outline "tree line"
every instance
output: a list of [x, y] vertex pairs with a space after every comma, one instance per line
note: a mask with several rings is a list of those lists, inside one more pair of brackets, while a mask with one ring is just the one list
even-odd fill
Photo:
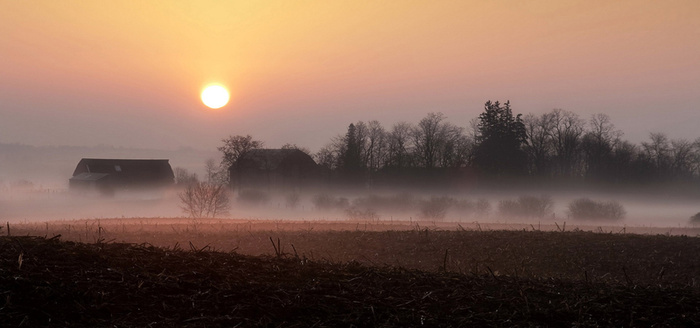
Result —
[[[483, 183], [511, 183], [515, 181], [547, 183], [601, 184], [607, 186], [629, 186], [663, 184], [680, 184], [698, 187], [700, 180], [700, 140], [670, 139], [663, 133], [651, 133], [649, 139], [637, 145], [622, 138], [623, 132], [616, 128], [607, 114], [594, 114], [587, 120], [570, 111], [555, 109], [542, 114], [514, 114], [509, 102], [487, 101], [483, 112], [465, 128], [449, 122], [444, 114], [437, 112], [428, 114], [417, 123], [399, 122], [386, 129], [377, 121], [360, 121], [349, 124], [346, 132], [333, 138], [315, 154], [294, 145], [285, 145], [286, 148], [297, 148], [309, 153], [332, 178], [340, 181], [370, 185], [421, 180], [439, 182], [454, 180], [455, 175], [466, 174]], [[231, 136], [219, 149], [224, 155], [222, 166], [227, 167], [235, 162], [235, 158], [248, 149], [261, 147], [263, 143], [248, 136]]]

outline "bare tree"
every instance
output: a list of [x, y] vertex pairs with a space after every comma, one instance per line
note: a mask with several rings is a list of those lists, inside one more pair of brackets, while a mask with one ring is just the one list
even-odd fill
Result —
[[444, 119], [444, 115], [441, 113], [429, 113], [426, 117], [422, 119], [414, 130], [412, 134], [413, 143], [415, 147], [417, 157], [420, 161], [423, 167], [428, 168], [432, 168], [437, 164], [438, 149], [438, 145], [440, 137], [441, 123]]
[[387, 137], [387, 153], [384, 165], [386, 167], [403, 168], [411, 165], [411, 155], [412, 150], [410, 147], [410, 138], [413, 127], [411, 124], [404, 122], [399, 122], [393, 126]]
[[228, 168], [224, 167], [220, 164], [216, 164], [216, 160], [209, 158], [205, 163], [205, 167], [207, 178], [207, 182], [213, 184], [225, 184], [228, 179]]
[[671, 172], [675, 178], [688, 178], [692, 176], [692, 170], [694, 156], [692, 143], [684, 139], [671, 140]]
[[375, 120], [368, 122], [368, 136], [366, 140], [366, 152], [365, 159], [368, 168], [372, 171], [378, 170], [383, 162], [386, 154], [386, 132], [379, 122]]
[[691, 170], [696, 177], [700, 177], [700, 137], [693, 142], [693, 152], [692, 159]]
[[441, 113], [430, 113], [424, 118], [423, 118], [413, 130], [411, 135], [417, 158], [422, 166], [426, 168], [434, 168], [440, 166], [452, 165], [456, 156], [454, 156], [462, 135], [462, 129], [448, 122], [445, 122], [445, 116]]
[[555, 156], [558, 172], [561, 176], [572, 177], [578, 174], [580, 170], [580, 149], [581, 139], [584, 132], [585, 122], [575, 113], [558, 109], [554, 109], [552, 113], [555, 124], [553, 134]]
[[226, 187], [221, 184], [215, 184], [200, 182], [188, 184], [183, 191], [178, 194], [181, 201], [181, 209], [191, 217], [196, 218], [215, 217], [218, 215], [227, 213], [230, 208], [230, 202], [228, 193]]
[[312, 154], [310, 150], [304, 147], [298, 146], [296, 144], [292, 144], [288, 143], [281, 147], [281, 149], [293, 149], [301, 151], [310, 156], [312, 156]]
[[179, 167], [175, 167], [174, 169], [175, 183], [178, 185], [185, 186], [194, 183], [198, 182], [198, 178], [196, 174], [195, 173], [191, 173], [186, 169]]
[[667, 136], [662, 133], [650, 133], [650, 142], [642, 142], [642, 147], [645, 154], [653, 164], [655, 168], [660, 171], [666, 171], [670, 167], [671, 157], [671, 147]]
[[589, 131], [585, 133], [581, 141], [581, 148], [584, 158], [585, 176], [589, 179], [609, 181], [614, 178], [613, 161], [613, 151], [621, 141], [622, 132], [616, 129], [609, 116], [605, 114], [593, 114], [589, 122]]
[[623, 134], [622, 130], [617, 130], [611, 120], [607, 114], [599, 113], [592, 116], [589, 122], [590, 130], [587, 134], [591, 135], [598, 144], [606, 144], [610, 145], [610, 148], [614, 148], [619, 141]]
[[523, 147], [527, 153], [531, 163], [531, 167], [530, 171], [536, 175], [542, 176], [547, 173], [548, 165], [552, 156], [553, 150], [553, 135], [555, 124], [555, 118], [554, 114], [550, 112], [537, 116], [533, 114], [529, 114], [524, 117], [523, 122], [525, 125], [528, 141]]
[[321, 166], [327, 169], [334, 170], [338, 167], [339, 159], [339, 155], [337, 143], [335, 140], [330, 143], [324, 146], [313, 156], [315, 161]]
[[263, 147], [263, 141], [253, 140], [250, 135], [243, 136], [237, 135], [221, 140], [225, 144], [222, 146], [217, 148], [223, 155], [221, 166], [227, 168], [235, 164], [238, 159], [244, 154], [250, 150]]

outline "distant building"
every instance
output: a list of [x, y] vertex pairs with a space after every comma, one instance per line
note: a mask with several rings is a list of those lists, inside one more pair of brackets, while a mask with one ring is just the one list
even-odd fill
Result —
[[174, 183], [174, 175], [168, 159], [99, 159], [83, 158], [77, 165], [69, 182], [70, 189], [95, 189], [105, 193], [111, 193], [116, 189], [146, 188], [167, 186]]
[[253, 149], [242, 155], [229, 169], [231, 187], [244, 189], [249, 188], [295, 190], [311, 186], [319, 181], [320, 169], [311, 156], [297, 149]]

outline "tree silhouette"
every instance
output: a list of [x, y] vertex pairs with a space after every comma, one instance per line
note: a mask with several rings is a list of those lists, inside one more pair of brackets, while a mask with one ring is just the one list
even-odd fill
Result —
[[589, 122], [590, 129], [583, 137], [581, 141], [581, 146], [585, 161], [585, 175], [588, 180], [597, 181], [610, 181], [614, 179], [614, 158], [614, 150], [621, 141], [622, 132], [615, 129], [608, 115], [600, 113], [592, 116]]
[[387, 157], [384, 166], [386, 167], [399, 169], [411, 166], [412, 164], [410, 137], [413, 126], [406, 122], [399, 122], [393, 126], [387, 137]]
[[427, 169], [431, 169], [442, 166], [454, 166], [460, 156], [455, 156], [454, 152], [458, 149], [462, 140], [462, 129], [445, 121], [444, 114], [439, 113], [430, 113], [417, 124], [412, 133], [412, 137], [417, 160], [421, 166]]
[[525, 127], [520, 114], [514, 117], [508, 101], [502, 105], [497, 101], [493, 103], [489, 100], [485, 105], [485, 110], [479, 117], [477, 141], [474, 157], [474, 164], [483, 171], [493, 176], [510, 176], [524, 173], [527, 163], [527, 156], [521, 147], [526, 143], [527, 135]]
[[361, 141], [355, 124], [350, 123], [347, 132], [343, 141], [342, 149], [340, 153], [340, 163], [339, 167], [346, 172], [356, 172], [360, 170], [362, 162], [361, 151]]
[[554, 156], [556, 171], [556, 175], [568, 178], [572, 178], [577, 176], [581, 170], [580, 167], [580, 153], [581, 139], [584, 132], [585, 122], [575, 113], [558, 109], [552, 111], [554, 123], [555, 122], [552, 135], [554, 143]]
[[525, 125], [528, 139], [525, 149], [528, 155], [530, 164], [530, 171], [532, 175], [539, 177], [543, 177], [550, 173], [549, 171], [553, 152], [554, 141], [553, 138], [554, 127], [556, 123], [554, 113], [549, 112], [538, 116], [531, 114], [526, 115], [523, 121]]
[[227, 188], [221, 184], [213, 184], [202, 182], [194, 182], [187, 185], [184, 190], [178, 193], [181, 203], [181, 209], [191, 217], [196, 218], [215, 217], [221, 214], [226, 214], [230, 207], [230, 203]]
[[254, 141], [250, 135], [243, 136], [237, 135], [221, 140], [224, 144], [223, 146], [216, 148], [223, 153], [222, 166], [227, 168], [235, 164], [238, 159], [244, 154], [250, 150], [263, 147], [263, 142], [255, 140]]

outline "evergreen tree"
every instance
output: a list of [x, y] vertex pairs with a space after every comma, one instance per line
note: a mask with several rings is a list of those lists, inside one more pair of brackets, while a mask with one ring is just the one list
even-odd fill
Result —
[[497, 101], [493, 103], [489, 100], [485, 105], [485, 111], [479, 115], [478, 130], [476, 141], [477, 143], [474, 156], [474, 164], [484, 172], [494, 176], [508, 176], [524, 174], [526, 170], [527, 157], [522, 147], [527, 141], [527, 135], [525, 126], [521, 118], [521, 113], [514, 117], [508, 101], [502, 105]]
[[343, 140], [343, 149], [341, 150], [340, 163], [339, 167], [346, 172], [356, 172], [360, 170], [362, 162], [361, 153], [361, 145], [358, 139], [357, 130], [354, 124], [350, 123], [348, 130]]

